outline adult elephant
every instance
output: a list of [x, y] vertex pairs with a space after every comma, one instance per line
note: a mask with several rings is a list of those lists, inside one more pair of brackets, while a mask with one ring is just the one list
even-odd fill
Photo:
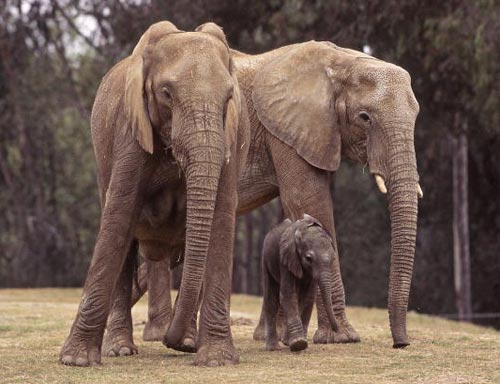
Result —
[[[388, 301], [390, 324], [395, 349], [409, 345], [406, 329], [406, 316], [414, 257], [417, 226], [417, 195], [423, 195], [419, 185], [414, 144], [414, 129], [419, 107], [412, 90], [410, 76], [404, 69], [354, 50], [341, 48], [332, 43], [313, 41], [284, 47], [261, 55], [252, 56], [237, 52], [232, 53], [235, 71], [246, 97], [250, 115], [252, 137], [247, 163], [239, 183], [240, 211], [247, 211], [262, 203], [265, 197], [273, 197], [279, 193], [287, 217], [297, 221], [305, 212], [318, 219], [335, 239], [332, 202], [329, 186], [329, 176], [338, 169], [342, 155], [368, 166], [382, 193], [387, 193], [391, 224], [391, 262]], [[317, 300], [318, 312], [318, 329], [313, 337], [316, 343], [355, 341], [358, 336], [346, 321], [343, 283], [338, 277], [333, 285], [332, 302], [341, 328], [340, 337], [332, 331], [321, 300]], [[338, 260], [334, 260], [334, 276], [340, 276]], [[259, 200], [250, 196], [263, 196]]]
[[[212, 22], [201, 26], [194, 32], [182, 32], [169, 22], [161, 22], [153, 25], [145, 32], [131, 55], [113, 67], [103, 79], [95, 100], [91, 122], [92, 137], [96, 156], [102, 212], [100, 229], [77, 316], [60, 354], [62, 364], [85, 366], [100, 363], [102, 336], [112, 301], [116, 318], [110, 317], [111, 341], [116, 355], [127, 355], [137, 352], [131, 336], [130, 298], [134, 256], [138, 246], [147, 258], [158, 261], [167, 256], [163, 249], [173, 249], [185, 243], [185, 264], [180, 296], [169, 339], [173, 348], [182, 349], [183, 323], [191, 319], [200, 293], [205, 269], [210, 270], [205, 279], [197, 363], [202, 365], [239, 360], [230, 336], [229, 313], [230, 275], [237, 195], [236, 183], [248, 149], [243, 144], [249, 141], [248, 117], [238, 84], [231, 67], [231, 55], [223, 31]], [[181, 244], [174, 241], [178, 236], [182, 239]]]
[[[381, 192], [388, 195], [392, 237], [388, 308], [394, 348], [410, 345], [406, 330], [406, 315], [413, 264], [417, 224], [417, 195], [423, 196], [419, 185], [414, 144], [414, 129], [419, 107], [412, 90], [410, 76], [404, 69], [354, 50], [341, 48], [332, 43], [312, 41], [283, 47], [260, 55], [249, 55], [233, 50], [232, 59], [235, 73], [241, 86], [247, 103], [251, 127], [248, 158], [238, 185], [238, 214], [247, 212], [280, 195], [286, 217], [296, 221], [306, 213], [320, 220], [336, 243], [329, 178], [339, 167], [341, 155], [368, 166]], [[317, 301], [318, 313], [318, 328], [312, 340], [317, 343], [352, 342], [359, 341], [359, 336], [346, 319], [344, 293], [338, 258], [333, 263], [334, 280], [332, 296], [334, 310], [340, 330], [332, 332], [322, 300]], [[167, 287], [155, 287], [155, 279], [149, 279], [149, 289], [155, 289], [149, 300], [162, 301], [161, 294]]]

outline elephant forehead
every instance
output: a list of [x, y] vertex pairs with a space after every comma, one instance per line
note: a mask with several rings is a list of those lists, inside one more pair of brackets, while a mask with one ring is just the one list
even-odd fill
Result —
[[[355, 72], [352, 79], [353, 85], [353, 91], [355, 95], [361, 103], [377, 106], [383, 106], [390, 111], [396, 109], [401, 113], [408, 112], [407, 120], [410, 120], [415, 117], [419, 110], [419, 106], [412, 89], [411, 84], [411, 79], [407, 71], [400, 67], [382, 61], [376, 62], [366, 62], [361, 66], [361, 70]], [[404, 109], [399, 108], [404, 106]]]
[[307, 228], [304, 232], [304, 241], [314, 246], [322, 249], [331, 247], [331, 241], [330, 237], [326, 234], [324, 230], [318, 226], [314, 225]]
[[229, 64], [229, 52], [227, 46], [220, 40], [208, 34], [197, 32], [186, 32], [166, 36], [159, 41], [155, 46], [153, 52], [160, 56], [174, 59], [187, 56], [187, 55], [193, 59], [207, 57], [219, 57], [227, 67]]

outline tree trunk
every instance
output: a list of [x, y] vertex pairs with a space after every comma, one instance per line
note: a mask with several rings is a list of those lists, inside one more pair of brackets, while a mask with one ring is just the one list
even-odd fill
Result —
[[467, 156], [468, 144], [466, 134], [463, 132], [452, 139], [453, 175], [453, 217], [454, 271], [454, 279], [456, 302], [458, 313], [458, 317], [460, 321], [470, 321], [472, 312], [471, 295], [471, 282], [470, 259], [468, 209], [468, 154]]

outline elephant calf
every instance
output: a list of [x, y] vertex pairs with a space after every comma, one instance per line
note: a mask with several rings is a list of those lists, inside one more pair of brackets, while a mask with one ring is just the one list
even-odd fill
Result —
[[277, 313], [280, 306], [283, 310], [287, 328], [285, 341], [289, 346], [291, 351], [299, 351], [307, 348], [307, 330], [315, 298], [316, 287], [319, 283], [321, 295], [333, 330], [338, 331], [338, 325], [332, 309], [331, 296], [333, 276], [331, 270], [331, 265], [335, 255], [332, 238], [318, 221], [310, 215], [304, 214], [303, 219], [293, 222], [287, 219], [268, 233], [264, 241], [262, 261], [264, 288], [264, 296], [263, 309], [265, 321], [266, 337], [266, 350], [278, 350], [278, 336], [276, 328]]

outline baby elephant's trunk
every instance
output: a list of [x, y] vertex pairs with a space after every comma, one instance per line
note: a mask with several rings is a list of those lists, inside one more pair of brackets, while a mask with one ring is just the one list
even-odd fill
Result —
[[336, 319], [334, 315], [331, 296], [332, 292], [332, 280], [333, 280], [331, 272], [323, 272], [320, 276], [319, 282], [318, 282], [322, 299], [332, 328], [336, 333], [339, 329], [339, 327]]

